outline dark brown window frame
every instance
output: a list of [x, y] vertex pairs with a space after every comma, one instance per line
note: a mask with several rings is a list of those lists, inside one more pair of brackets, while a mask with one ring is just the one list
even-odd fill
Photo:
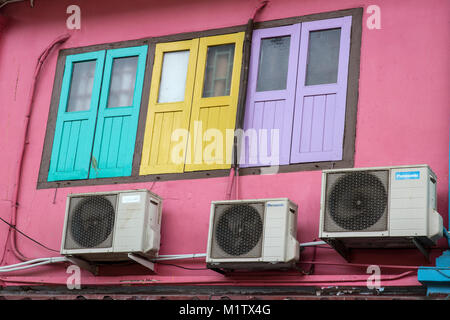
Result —
[[[246, 31], [246, 25], [232, 27], [148, 38], [74, 48], [60, 50], [58, 57], [43, 149], [37, 185], [37, 189], [70, 187], [75, 186], [108, 185], [147, 182], [222, 177], [229, 175], [230, 169], [165, 174], [139, 175], [139, 171], [148, 105], [150, 87], [156, 43], [186, 40], [195, 38], [226, 34]], [[94, 51], [136, 46], [148, 44], [148, 51], [139, 118], [133, 161], [133, 167], [131, 176], [121, 177], [48, 182], [47, 178], [53, 144], [54, 133], [59, 103], [65, 60], [68, 55]], [[338, 161], [317, 162], [283, 165], [278, 168], [278, 173], [318, 170], [333, 168], [346, 168], [354, 166], [354, 158], [356, 134], [356, 121], [358, 98], [361, 39], [363, 8], [356, 8], [296, 17], [254, 23], [254, 29], [270, 28], [310, 21], [352, 16], [351, 38], [350, 49], [345, 122], [343, 150], [343, 159]], [[245, 100], [243, 86], [245, 73], [241, 72], [238, 108], [245, 107]], [[262, 175], [260, 167], [239, 169], [239, 175]], [[246, 61], [242, 62], [242, 70], [247, 70]], [[249, 49], [250, 43], [244, 44], [244, 51]], [[236, 122], [238, 128], [240, 123]]]

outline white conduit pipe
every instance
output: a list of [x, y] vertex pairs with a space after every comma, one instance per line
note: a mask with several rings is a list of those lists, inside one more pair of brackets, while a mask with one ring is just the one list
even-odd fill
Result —
[[49, 258], [38, 258], [40, 259], [35, 259], [19, 263], [11, 265], [4, 266], [0, 266], [0, 270], [5, 269], [7, 269], [19, 266], [30, 264], [32, 264], [44, 261], [48, 261]]
[[[161, 255], [151, 260], [155, 261], [172, 260], [178, 260], [185, 259], [202, 257], [206, 257], [206, 253], [197, 253], [193, 254], [181, 254], [165, 255]], [[314, 242], [301, 243], [299, 247], [306, 247], [322, 245], [327, 245], [327, 243], [323, 241], [316, 241]]]
[[0, 273], [20, 270], [32, 268], [43, 265], [55, 263], [66, 262], [68, 261], [68, 259], [64, 257], [52, 257], [48, 258], [43, 258], [35, 259], [24, 262], [11, 265], [3, 266], [0, 267]]
[[[11, 265], [4, 266], [0, 266], [0, 273], [27, 269], [48, 264], [64, 262], [70, 261], [65, 257], [51, 257], [49, 258], [40, 258], [27, 261]], [[206, 253], [196, 253], [192, 254], [181, 254], [165, 255], [161, 255], [151, 260], [156, 261], [179, 260], [206, 257]], [[313, 246], [327, 244], [323, 241], [317, 241], [315, 242], [311, 242], [300, 244], [300, 248], [301, 247]]]
[[153, 259], [151, 260], [155, 262], [159, 261], [176, 260], [188, 259], [197, 258], [206, 257], [206, 253], [197, 253], [193, 254], [189, 254], [169, 255], [161, 255]]

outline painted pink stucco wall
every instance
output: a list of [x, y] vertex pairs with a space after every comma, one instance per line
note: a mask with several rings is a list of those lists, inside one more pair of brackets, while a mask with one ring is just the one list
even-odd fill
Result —
[[[364, 8], [357, 121], [355, 167], [419, 164], [428, 163], [438, 176], [438, 211], [444, 216], [444, 225], [448, 227], [448, 157], [450, 110], [450, 60], [448, 56], [450, 45], [449, 13], [450, 3], [446, 0], [419, 1], [355, 0], [272, 0], [256, 19], [262, 21], [360, 7]], [[8, 19], [8, 25], [0, 34], [0, 217], [9, 221], [16, 168], [20, 151], [19, 140], [23, 127], [26, 105], [36, 61], [43, 49], [58, 36], [67, 32], [72, 35], [62, 48], [75, 47], [246, 24], [258, 2], [253, 0], [132, 1], [77, 1], [82, 13], [81, 30], [67, 31], [66, 26], [66, 9], [73, 1], [37, 0], [33, 9], [27, 2], [11, 4], [0, 10]], [[37, 86], [23, 168], [17, 220], [18, 228], [50, 247], [59, 250], [65, 209], [66, 194], [72, 193], [142, 188], [150, 188], [152, 183], [94, 186], [37, 190], [36, 186], [56, 65], [57, 53], [53, 52], [44, 65]], [[364, 285], [368, 276], [365, 268], [345, 265], [345, 261], [333, 250], [317, 249], [316, 261], [343, 264], [338, 266], [318, 265], [313, 276], [302, 276], [295, 272], [271, 273], [263, 279], [258, 274], [227, 278], [209, 270], [184, 270], [168, 266], [159, 266], [154, 276], [141, 267], [118, 267], [101, 270], [100, 276], [95, 277], [83, 271], [82, 284], [150, 283], [155, 284], [179, 283], [252, 285]], [[210, 201], [225, 199], [228, 178], [204, 179], [157, 182], [151, 190], [164, 198], [161, 254], [206, 253]], [[300, 242], [314, 241], [318, 234], [321, 176], [319, 171], [240, 177], [240, 198], [288, 197], [299, 205], [298, 238]], [[418, 250], [370, 250], [356, 252], [354, 263], [421, 266], [427, 264]], [[35, 283], [66, 284], [67, 275], [63, 265], [56, 265], [0, 275], [0, 284]], [[382, 268], [383, 285], [419, 285], [416, 274], [407, 270]], [[18, 249], [29, 258], [57, 256], [18, 235]], [[381, 8], [381, 29], [369, 30], [365, 25], [368, 15], [365, 9], [373, 3]], [[19, 262], [10, 251], [4, 252], [8, 229], [4, 223], [0, 223], [0, 257], [5, 254], [4, 265]], [[204, 260], [198, 260], [177, 263], [194, 269], [204, 267]], [[300, 258], [305, 261], [312, 258], [312, 249], [306, 249]], [[442, 250], [434, 250], [433, 257], [440, 254]], [[438, 243], [444, 248], [444, 240]]]

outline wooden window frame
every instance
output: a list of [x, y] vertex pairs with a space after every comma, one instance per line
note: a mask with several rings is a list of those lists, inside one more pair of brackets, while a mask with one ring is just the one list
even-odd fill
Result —
[[[246, 25], [237, 26], [210, 30], [147, 38], [75, 48], [64, 49], [59, 52], [45, 136], [37, 185], [37, 189], [59, 188], [66, 187], [97, 185], [109, 185], [146, 182], [207, 178], [214, 177], [224, 177], [229, 175], [230, 169], [223, 169], [177, 173], [139, 175], [140, 163], [141, 159], [151, 80], [156, 44], [166, 42], [187, 40], [191, 39], [246, 31]], [[136, 137], [131, 176], [123, 177], [60, 181], [48, 182], [47, 180], [61, 89], [62, 80], [66, 56], [79, 53], [137, 46], [148, 45], [148, 50], [137, 133]], [[342, 10], [254, 23], [254, 29], [260, 29], [285, 26], [303, 22], [352, 16], [346, 104], [343, 150], [343, 160], [333, 161], [292, 164], [279, 166], [277, 173], [319, 170], [333, 168], [346, 168], [354, 166], [354, 160], [356, 133], [356, 121], [358, 97], [363, 8], [356, 8]], [[241, 67], [240, 88], [238, 100], [238, 108], [243, 108], [244, 78], [247, 66], [244, 60]], [[264, 173], [264, 167], [250, 167], [239, 169], [239, 175], [256, 175]], [[242, 128], [240, 116], [243, 110], [238, 109], [236, 119], [236, 129]], [[248, 50], [250, 43], [244, 40], [244, 50]]]

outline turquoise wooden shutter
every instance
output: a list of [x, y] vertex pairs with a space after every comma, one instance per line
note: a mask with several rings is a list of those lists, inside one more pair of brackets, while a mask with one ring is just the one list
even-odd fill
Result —
[[[48, 177], [48, 181], [85, 179], [88, 177], [92, 146], [95, 129], [97, 110], [100, 93], [105, 54], [105, 50], [101, 51], [79, 54], [67, 56], [65, 66], [62, 84], [51, 157]], [[73, 86], [72, 82], [78, 80], [77, 86]]]
[[147, 46], [138, 46], [140, 47], [120, 48], [107, 51], [99, 107], [97, 124], [94, 141], [89, 178], [102, 178], [109, 177], [130, 176], [132, 171], [132, 165], [141, 99], [147, 52]]

